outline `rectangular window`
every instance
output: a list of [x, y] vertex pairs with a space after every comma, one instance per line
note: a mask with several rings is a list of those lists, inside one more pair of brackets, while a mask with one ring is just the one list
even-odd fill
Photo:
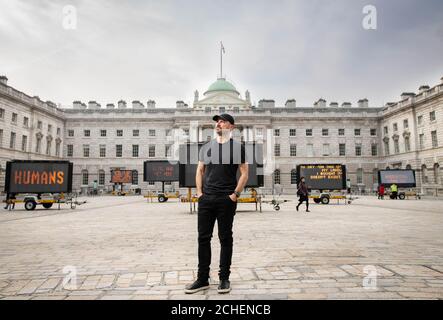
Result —
[[40, 153], [41, 151], [41, 143], [42, 139], [41, 138], [37, 138], [36, 149], [36, 153]]
[[[189, 129], [183, 129], [184, 135], [184, 136], [188, 137], [189, 135]], [[152, 134], [153, 134], [152, 136], [155, 136], [155, 130], [152, 130]], [[150, 129], [149, 135], [151, 136], [151, 130]]]
[[139, 137], [139, 132], [141, 132], [137, 129], [135, 130], [133, 130], [133, 137]]
[[27, 150], [27, 136], [23, 135], [22, 138], [22, 146], [21, 150], [24, 152], [28, 151]]
[[409, 125], [408, 124], [408, 119], [404, 119], [403, 121], [403, 125], [404, 129], [408, 129]]
[[362, 148], [361, 144], [356, 144], [355, 149], [355, 155], [357, 156], [361, 156], [362, 154]]
[[280, 144], [275, 144], [274, 149], [274, 156], [279, 157], [280, 155]]
[[431, 132], [432, 146], [433, 148], [437, 148], [438, 147], [437, 132], [438, 131], [433, 131]]
[[274, 135], [275, 137], [279, 137], [280, 135], [280, 129], [274, 129]]
[[338, 132], [339, 136], [344, 136], [345, 134], [345, 129], [339, 129]]
[[117, 137], [123, 137], [123, 130], [117, 130], [116, 133]]
[[395, 154], [396, 154], [400, 153], [399, 146], [399, 142], [398, 140], [394, 140], [394, 150]]
[[385, 135], [388, 134], [388, 128], [386, 125], [384, 128], [384, 133]]
[[87, 158], [90, 156], [90, 146], [88, 145], [83, 145], [83, 155], [86, 159]]
[[421, 114], [419, 117], [418, 115], [417, 121], [419, 126], [423, 124], [423, 117]]
[[122, 157], [122, 145], [116, 145], [116, 157]]
[[84, 130], [84, 137], [90, 137], [90, 130]]
[[420, 134], [419, 137], [419, 143], [420, 149], [424, 149], [424, 134]]
[[[149, 137], [155, 137], [156, 135], [156, 130], [150, 129], [149, 132]], [[187, 130], [187, 135], [189, 135], [189, 130], [187, 129], [185, 129], [185, 131]]]
[[387, 157], [390, 153], [389, 140], [385, 141], [384, 142], [385, 154]]
[[100, 145], [99, 148], [99, 155], [101, 158], [105, 158], [106, 156], [106, 145]]
[[405, 137], [404, 139], [405, 145], [405, 152], [409, 152], [410, 150], [410, 139], [409, 137]]
[[23, 126], [27, 128], [29, 125], [29, 118], [28, 117], [24, 117], [23, 122]]
[[170, 137], [171, 135], [171, 131], [173, 130], [170, 129], [166, 129], [165, 135], [167, 136], [165, 137]]
[[313, 144], [308, 144], [307, 147], [307, 156], [309, 157], [313, 157], [314, 155], [314, 151]]
[[172, 149], [170, 145], [166, 145], [165, 148], [165, 157], [171, 157], [172, 155]]
[[433, 111], [431, 112], [430, 113], [430, 121], [435, 121], [436, 119], [436, 113], [437, 112]]
[[238, 107], [234, 107], [233, 110], [234, 113], [239, 113], [240, 112], [240, 108]]
[[354, 132], [355, 137], [356, 136], [360, 136], [361, 134], [361, 129], [355, 129]]
[[57, 128], [57, 135], [59, 136], [61, 133], [61, 128]]
[[52, 133], [52, 125], [48, 124], [48, 133]]
[[105, 173], [104, 171], [100, 171], [99, 174], [99, 185], [104, 186], [105, 184]]
[[263, 137], [263, 128], [256, 128], [256, 136], [259, 137]]
[[376, 144], [372, 144], [371, 147], [371, 155], [373, 156], [377, 156], [378, 154], [378, 145]]
[[135, 157], [139, 157], [139, 145], [132, 145], [132, 156]]
[[377, 130], [373, 128], [374, 129], [370, 129], [370, 135], [372, 136], [376, 136], [377, 134]]
[[306, 136], [312, 136], [313, 134], [313, 130], [311, 129], [306, 129]]
[[328, 136], [329, 134], [329, 130], [327, 129], [322, 129], [322, 136]]
[[67, 157], [73, 157], [73, 145], [67, 145]]
[[68, 137], [74, 137], [74, 130], [68, 130]]
[[149, 157], [151, 158], [155, 157], [155, 145], [150, 145], [149, 148]]
[[38, 121], [37, 123], [37, 127], [40, 131], [42, 128], [42, 121]]
[[346, 156], [346, 144], [339, 144], [339, 156]]
[[16, 135], [16, 133], [15, 132], [11, 132], [10, 141], [10, 149], [15, 149]]
[[16, 113], [12, 113], [12, 122], [13, 124], [17, 124], [18, 114]]
[[100, 136], [102, 137], [106, 137], [107, 135], [107, 130], [102, 130], [104, 129], [100, 130]]
[[290, 129], [290, 135], [291, 137], [295, 137], [296, 135], [296, 129]]
[[4, 133], [3, 129], [0, 129], [0, 147], [4, 146], [3, 145], [3, 131]]
[[291, 144], [290, 147], [290, 156], [292, 157], [296, 157], [297, 155], [297, 146], [295, 144]]
[[60, 157], [60, 148], [61, 144], [62, 143], [58, 142], [56, 144], [56, 157]]
[[398, 125], [399, 124], [395, 123], [394, 122], [393, 127], [394, 132], [398, 131]]
[[52, 145], [51, 141], [47, 141], [46, 150], [46, 155], [51, 155], [51, 149]]
[[323, 156], [329, 156], [330, 150], [329, 144], [323, 144]]
[[5, 110], [2, 108], [0, 108], [0, 120], [4, 120], [5, 114]]

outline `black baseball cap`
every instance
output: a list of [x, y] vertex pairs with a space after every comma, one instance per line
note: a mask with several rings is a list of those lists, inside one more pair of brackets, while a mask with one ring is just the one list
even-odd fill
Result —
[[235, 124], [235, 120], [234, 119], [231, 115], [227, 114], [220, 114], [222, 115], [217, 115], [213, 117], [214, 122], [215, 121], [218, 121], [220, 119], [230, 122], [233, 126]]

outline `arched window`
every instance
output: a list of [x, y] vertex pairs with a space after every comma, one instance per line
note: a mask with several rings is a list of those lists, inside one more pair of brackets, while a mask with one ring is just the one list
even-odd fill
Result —
[[281, 184], [280, 173], [280, 169], [279, 171], [278, 169], [274, 171], [274, 184]]
[[439, 165], [440, 164], [436, 163], [434, 165], [434, 182], [435, 184], [439, 184]]
[[422, 165], [421, 170], [422, 168], [422, 182], [423, 184], [427, 184], [428, 182], [427, 169], [426, 165]]
[[296, 169], [292, 169], [294, 170], [291, 170], [291, 183], [292, 185], [296, 185], [297, 183], [297, 173]]
[[99, 181], [98, 181], [101, 186], [105, 185], [105, 172], [104, 170], [100, 170], [99, 173]]
[[134, 185], [138, 185], [138, 172], [137, 170], [133, 170], [132, 173], [132, 184]]
[[82, 185], [87, 186], [89, 183], [89, 174], [87, 170], [83, 170], [82, 173]]

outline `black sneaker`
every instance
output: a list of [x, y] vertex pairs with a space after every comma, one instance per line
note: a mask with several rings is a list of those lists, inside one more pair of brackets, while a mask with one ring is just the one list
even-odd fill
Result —
[[200, 280], [196, 280], [195, 282], [191, 284], [186, 286], [185, 291], [186, 294], [192, 294], [209, 288], [209, 282], [207, 281], [205, 282]]
[[218, 293], [221, 294], [225, 294], [230, 292], [231, 291], [230, 282], [229, 280], [220, 280], [220, 283], [218, 287]]

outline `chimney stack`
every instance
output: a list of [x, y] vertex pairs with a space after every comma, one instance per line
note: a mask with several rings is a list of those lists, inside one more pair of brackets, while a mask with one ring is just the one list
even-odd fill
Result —
[[343, 102], [342, 105], [342, 107], [347, 108], [351, 108], [352, 106], [353, 105], [349, 102]]
[[338, 107], [338, 103], [336, 102], [331, 102], [330, 104], [330, 108], [331, 107], [335, 108]]
[[427, 85], [423, 85], [419, 87], [419, 94], [420, 94], [424, 92], [425, 92], [431, 88]]
[[110, 103], [106, 105], [106, 108], [109, 109], [115, 109], [115, 105], [111, 103]]
[[118, 109], [126, 109], [127, 107], [126, 101], [122, 100], [121, 99], [118, 103]]
[[185, 108], [185, 103], [182, 101], [177, 101], [176, 103], [176, 107], [177, 109], [181, 109]]
[[135, 109], [143, 109], [144, 107], [144, 106], [140, 101], [136, 100], [132, 102], [132, 108]]
[[409, 99], [410, 97], [414, 97], [415, 95], [415, 93], [407, 92], [405, 92], [401, 94], [401, 100]]
[[147, 108], [153, 109], [154, 107], [155, 109], [156, 104], [157, 103], [153, 100], [149, 100], [147, 103]]
[[5, 76], [0, 76], [0, 83], [6, 86], [8, 81], [8, 78]]
[[295, 108], [296, 106], [296, 100], [294, 99], [290, 99], [286, 101], [285, 106], [287, 108]]
[[325, 108], [326, 106], [326, 100], [325, 100], [321, 98], [321, 99], [318, 100], [318, 101], [314, 103], [314, 107], [316, 107]]
[[368, 99], [364, 98], [366, 99], [362, 99], [358, 101], [358, 106], [361, 108], [367, 108], [368, 106]]

